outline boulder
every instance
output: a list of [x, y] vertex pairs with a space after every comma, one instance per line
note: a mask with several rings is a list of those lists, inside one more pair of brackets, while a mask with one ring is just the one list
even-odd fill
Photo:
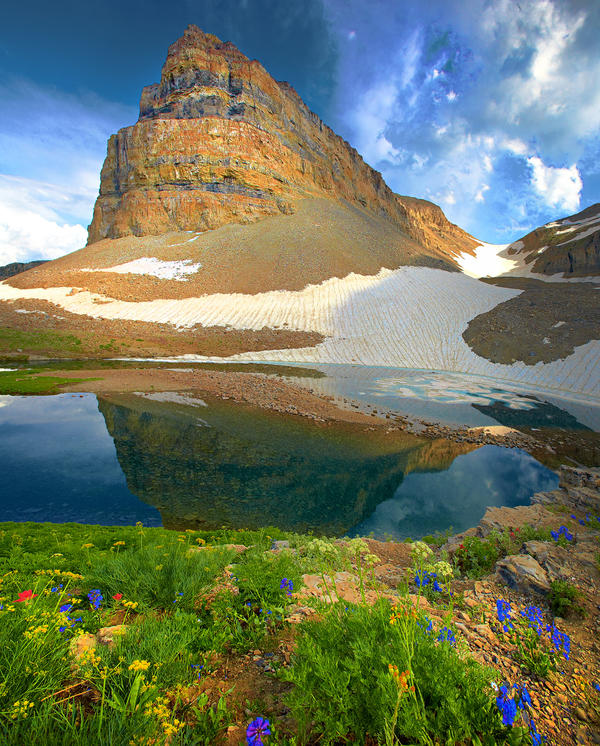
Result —
[[548, 595], [550, 584], [547, 573], [535, 558], [526, 554], [524, 555], [509, 555], [498, 561], [495, 568], [497, 580], [510, 588], [525, 595], [535, 594], [540, 595]]

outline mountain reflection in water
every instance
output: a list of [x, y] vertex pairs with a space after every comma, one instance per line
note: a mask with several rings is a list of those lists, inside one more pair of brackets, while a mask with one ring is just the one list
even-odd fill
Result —
[[[407, 474], [446, 471], [458, 456], [476, 451], [476, 445], [424, 439], [408, 433], [341, 423], [320, 423], [211, 399], [208, 406], [191, 406], [181, 395], [178, 401], [159, 401], [161, 394], [147, 396], [115, 395], [98, 397], [98, 405], [114, 443], [130, 491], [160, 511], [164, 525], [172, 529], [234, 527], [256, 528], [274, 524], [284, 529], [342, 536], [374, 513], [378, 505], [394, 497]], [[483, 515], [489, 496], [482, 490], [478, 510]], [[494, 495], [493, 504], [507, 504], [506, 496]], [[538, 485], [534, 483], [520, 500], [526, 501]], [[552, 474], [524, 453], [547, 476]], [[428, 533], [427, 521], [420, 528], [419, 534]]]

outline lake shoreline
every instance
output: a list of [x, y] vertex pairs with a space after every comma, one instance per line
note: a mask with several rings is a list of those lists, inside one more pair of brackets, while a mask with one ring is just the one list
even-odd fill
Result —
[[[346, 399], [344, 407], [327, 395], [322, 395], [303, 385], [295, 384], [278, 376], [259, 373], [191, 368], [98, 368], [93, 366], [78, 369], [77, 374], [80, 378], [94, 379], [60, 386], [63, 392], [81, 393], [176, 392], [189, 391], [214, 395], [220, 398], [292, 416], [310, 419], [316, 423], [345, 422], [389, 432], [403, 431], [432, 439], [442, 438], [455, 442], [519, 448], [529, 453], [549, 468], [556, 470], [562, 465], [590, 467], [600, 466], [600, 434], [590, 431], [569, 431], [561, 429], [534, 430], [526, 428], [518, 429], [501, 426], [476, 427], [453, 425], [401, 415], [381, 409], [367, 413], [361, 410], [358, 403]], [[73, 372], [67, 368], [38, 373], [39, 377], [48, 376], [69, 376]]]

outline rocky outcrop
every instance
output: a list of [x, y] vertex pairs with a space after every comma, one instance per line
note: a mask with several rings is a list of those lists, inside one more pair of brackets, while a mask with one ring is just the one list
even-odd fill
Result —
[[87, 243], [130, 235], [138, 236], [176, 231], [213, 229], [228, 223], [248, 223], [268, 215], [293, 213], [298, 200], [307, 197], [329, 197], [367, 210], [393, 223], [399, 231], [421, 243], [429, 256], [446, 257], [445, 240], [449, 237], [453, 247], [469, 250], [477, 244], [468, 234], [449, 223], [439, 208], [424, 201], [396, 197], [378, 173], [367, 165], [356, 151], [309, 110], [289, 84], [275, 81], [257, 60], [249, 60], [234, 45], [192, 26], [170, 47], [159, 83], [143, 88], [138, 122], [111, 136], [101, 176], [101, 184]]
[[36, 260], [29, 262], [14, 262], [0, 267], [0, 282], [8, 278], [27, 271], [45, 263], [45, 260]]
[[550, 589], [550, 585], [547, 574], [537, 561], [529, 555], [510, 555], [505, 557], [496, 564], [496, 571], [499, 581], [515, 591], [527, 595], [547, 595]]
[[518, 261], [523, 260], [531, 272], [549, 275], [563, 273], [565, 277], [591, 276], [600, 276], [600, 202], [576, 214], [548, 224], [536, 229], [509, 247], [507, 257]]

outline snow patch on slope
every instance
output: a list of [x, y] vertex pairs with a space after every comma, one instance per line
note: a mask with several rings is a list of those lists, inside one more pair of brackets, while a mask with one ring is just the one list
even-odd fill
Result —
[[475, 248], [475, 256], [463, 252], [457, 258], [457, 263], [465, 274], [473, 278], [490, 277], [494, 277], [507, 273], [518, 266], [518, 262], [515, 260], [502, 255], [511, 244], [499, 245], [487, 244], [483, 244]]
[[[196, 324], [258, 330], [264, 327], [320, 332], [327, 338], [315, 347], [243, 353], [227, 359], [315, 363], [350, 363], [469, 373], [491, 376], [561, 390], [600, 396], [600, 341], [592, 341], [575, 349], [574, 353], [562, 360], [532, 365], [516, 362], [510, 365], [495, 364], [475, 354], [461, 336], [471, 319], [518, 295], [522, 291], [489, 285], [462, 274], [424, 267], [403, 267], [393, 271], [384, 268], [375, 276], [351, 274], [342, 279], [332, 278], [318, 285], [309, 285], [301, 291], [271, 291], [254, 295], [218, 294], [192, 298], [132, 302], [113, 299], [86, 291], [71, 293], [72, 288], [21, 289], [0, 283], [0, 300], [35, 298], [53, 302], [71, 312], [100, 318], [123, 319], [167, 323], [188, 328]], [[200, 356], [192, 356], [187, 359], [207, 359]]]
[[123, 264], [107, 268], [83, 268], [79, 271], [88, 272], [106, 272], [124, 274], [134, 274], [152, 276], [162, 279], [170, 279], [180, 281], [188, 280], [187, 276], [195, 273], [203, 266], [199, 263], [192, 263], [192, 260], [172, 261], [165, 261], [152, 257], [142, 257]]

